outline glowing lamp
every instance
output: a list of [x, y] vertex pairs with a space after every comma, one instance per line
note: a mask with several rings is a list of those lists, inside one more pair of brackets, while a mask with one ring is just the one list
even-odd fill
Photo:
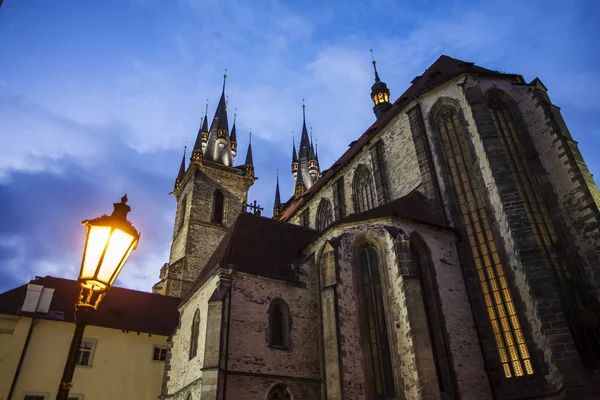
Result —
[[76, 307], [90, 307], [96, 309], [104, 295], [109, 291], [131, 253], [137, 246], [140, 234], [127, 219], [127, 214], [132, 209], [126, 204], [128, 196], [124, 195], [119, 203], [114, 203], [114, 210], [111, 216], [105, 215], [95, 219], [82, 221], [86, 228], [86, 239], [79, 278], [79, 295]]

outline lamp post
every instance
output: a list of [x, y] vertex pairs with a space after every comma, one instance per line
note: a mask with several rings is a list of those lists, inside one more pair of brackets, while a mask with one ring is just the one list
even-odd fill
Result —
[[72, 381], [78, 353], [86, 324], [90, 313], [97, 309], [100, 302], [110, 289], [131, 253], [137, 246], [140, 234], [127, 219], [127, 215], [131, 208], [126, 204], [128, 196], [124, 195], [119, 203], [114, 203], [114, 210], [111, 216], [105, 215], [95, 219], [82, 221], [86, 228], [86, 239], [78, 282], [78, 295], [75, 307], [75, 321], [76, 325], [56, 400], [67, 400], [69, 391], [73, 385]]

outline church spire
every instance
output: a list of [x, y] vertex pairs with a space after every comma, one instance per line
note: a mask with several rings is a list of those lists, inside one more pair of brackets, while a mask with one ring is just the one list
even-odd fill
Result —
[[231, 150], [233, 158], [237, 155], [237, 150], [236, 129], [236, 123], [237, 109], [235, 109], [234, 118], [234, 120], [230, 136]]
[[252, 133], [250, 130], [249, 137], [249, 141], [247, 153], [245, 162], [244, 167], [244, 172], [246, 177], [250, 178], [255, 179], [254, 172], [252, 149], [251, 144]]
[[253, 166], [253, 159], [251, 143], [252, 133], [250, 130], [249, 137], [249, 143], [246, 157], [245, 164], [243, 165], [249, 166]]
[[225, 93], [225, 87], [227, 75], [226, 70], [223, 79], [223, 86], [222, 91], [215, 114], [209, 129], [207, 143], [204, 152], [204, 158], [208, 160], [222, 164], [229, 167], [233, 166], [233, 161], [237, 148], [237, 143], [233, 145], [230, 138], [227, 111], [227, 97]]
[[306, 118], [305, 111], [306, 107], [304, 103], [304, 98], [303, 101], [302, 109], [303, 113], [303, 124], [301, 138], [299, 151], [298, 156], [300, 158], [304, 158], [308, 159], [310, 156], [310, 146], [308, 132], [306, 126]]
[[174, 188], [177, 189], [180, 185], [182, 181], [185, 174], [186, 168], [185, 162], [186, 152], [187, 146], [184, 147], [184, 152], [180, 166], [180, 168], [176, 179]]
[[298, 168], [298, 157], [295, 145], [295, 139], [292, 131], [293, 152], [292, 159], [292, 174], [295, 179], [296, 177], [296, 176]]
[[281, 204], [280, 194], [279, 183], [279, 173], [277, 173], [276, 182], [276, 187], [274, 204], [273, 215], [275, 217], [279, 216], [280, 212]]
[[372, 63], [374, 68], [375, 76], [375, 82], [371, 88], [371, 98], [374, 102], [374, 106], [373, 110], [377, 118], [378, 119], [382, 117], [391, 107], [389, 100], [390, 91], [387, 87], [386, 83], [381, 81], [376, 67], [376, 61], [374, 60], [373, 51], [370, 49], [372, 57]]

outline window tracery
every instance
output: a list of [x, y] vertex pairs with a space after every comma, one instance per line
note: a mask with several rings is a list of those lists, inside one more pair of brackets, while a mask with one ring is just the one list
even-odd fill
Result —
[[510, 290], [505, 275], [505, 268], [499, 254], [486, 209], [485, 209], [480, 188], [471, 165], [473, 161], [470, 156], [465, 138], [465, 133], [457, 111], [445, 105], [434, 117], [442, 142], [442, 148], [448, 168], [451, 174], [450, 183], [454, 186], [460, 215], [467, 234], [471, 252], [475, 265], [493, 333], [500, 361], [506, 378], [533, 374], [534, 370]]
[[369, 210], [375, 206], [373, 187], [373, 179], [370, 171], [365, 165], [359, 165], [355, 171], [353, 188], [354, 194], [355, 212], [360, 213]]

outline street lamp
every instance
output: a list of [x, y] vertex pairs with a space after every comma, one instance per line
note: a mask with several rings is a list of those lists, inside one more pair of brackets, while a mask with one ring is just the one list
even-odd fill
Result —
[[69, 391], [73, 385], [72, 381], [78, 353], [89, 313], [97, 309], [100, 302], [110, 289], [131, 253], [137, 246], [140, 234], [127, 219], [127, 215], [131, 208], [126, 204], [128, 196], [124, 195], [119, 203], [114, 203], [114, 210], [111, 216], [105, 215], [95, 219], [82, 221], [86, 228], [86, 240], [78, 282], [78, 295], [75, 307], [75, 319], [76, 325], [56, 400], [67, 400]]

